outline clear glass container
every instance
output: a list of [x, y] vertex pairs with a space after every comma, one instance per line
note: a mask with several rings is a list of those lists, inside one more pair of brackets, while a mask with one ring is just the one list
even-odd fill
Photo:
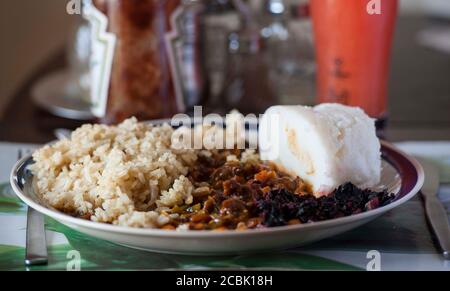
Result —
[[221, 100], [225, 110], [237, 109], [245, 114], [253, 113], [258, 114], [264, 113], [267, 108], [278, 103], [274, 91], [273, 84], [270, 80], [270, 65], [264, 57], [265, 53], [261, 44], [261, 40], [259, 32], [255, 27], [249, 25], [234, 33], [230, 34], [228, 45], [227, 70], [227, 76]]
[[[93, 0], [94, 6], [106, 16], [106, 31], [102, 31], [104, 19], [96, 13], [92, 13], [90, 19], [93, 31], [94, 55], [91, 66], [93, 88], [91, 94], [95, 114], [102, 123], [116, 123], [132, 116], [142, 119], [152, 119], [169, 117], [180, 110], [176, 101], [173, 79], [170, 71], [169, 60], [166, 47], [165, 35], [171, 30], [170, 17], [180, 3], [176, 0], [161, 1], [151, 0]], [[108, 53], [109, 49], [113, 53]]]
[[261, 27], [261, 34], [266, 52], [265, 56], [268, 63], [270, 63], [270, 82], [274, 84], [274, 89], [278, 99], [282, 104], [305, 105], [313, 105], [315, 93], [315, 67], [314, 49], [311, 38], [312, 31], [310, 18], [298, 14], [294, 20], [292, 13], [296, 7], [289, 5], [290, 1], [282, 0], [264, 0], [262, 10], [259, 19]]

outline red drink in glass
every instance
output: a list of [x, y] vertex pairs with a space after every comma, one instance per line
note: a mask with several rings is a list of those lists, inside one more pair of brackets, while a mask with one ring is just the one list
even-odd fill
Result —
[[332, 102], [361, 107], [372, 117], [380, 119], [384, 118], [387, 110], [387, 88], [390, 58], [392, 42], [397, 12], [398, 0], [311, 0], [310, 4], [316, 42], [316, 49], [318, 68], [318, 102]]

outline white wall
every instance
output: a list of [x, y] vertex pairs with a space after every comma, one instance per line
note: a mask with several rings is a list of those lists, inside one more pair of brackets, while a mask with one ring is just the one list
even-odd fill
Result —
[[0, 118], [6, 104], [9, 100], [11, 96], [37, 66], [43, 62], [48, 56], [58, 48], [64, 45], [67, 32], [72, 24], [75, 20], [75, 16], [69, 16], [66, 12], [66, 0], [0, 0]]

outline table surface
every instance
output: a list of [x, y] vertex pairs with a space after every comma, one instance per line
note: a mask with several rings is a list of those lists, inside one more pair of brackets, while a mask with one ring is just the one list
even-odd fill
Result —
[[[450, 72], [450, 56], [421, 46], [416, 41], [417, 32], [433, 23], [426, 19], [418, 17], [399, 18], [394, 48], [390, 84], [389, 124], [387, 131], [387, 138], [393, 141], [410, 140], [450, 140], [450, 84], [449, 80]], [[79, 126], [84, 122], [70, 120], [53, 116], [37, 108], [31, 100], [30, 91], [34, 84], [49, 73], [64, 68], [66, 64], [63, 49], [48, 59], [41, 67], [37, 68], [35, 72], [15, 94], [3, 117], [0, 121], [0, 141], [6, 141], [40, 143], [48, 142], [54, 139], [53, 130], [57, 128], [64, 128], [73, 129]]]
[[[410, 201], [363, 226], [340, 235], [306, 246], [289, 250], [250, 255], [194, 257], [190, 256], [170, 255], [134, 250], [82, 234], [61, 224], [50, 218], [46, 218], [46, 232], [50, 263], [46, 266], [35, 266], [28, 270], [65, 270], [74, 266], [74, 259], [78, 257], [80, 270], [172, 270], [235, 269], [330, 270], [365, 270], [369, 267], [375, 254], [380, 258], [379, 265], [381, 270], [442, 270], [450, 271], [450, 261], [445, 261], [434, 244], [433, 236], [427, 225], [421, 200], [417, 197]], [[30, 145], [5, 143], [0, 142], [0, 225], [0, 270], [26, 270], [24, 265], [26, 218], [26, 206], [15, 195], [8, 182], [10, 169], [17, 159], [18, 150], [25, 151], [34, 147]], [[450, 182], [450, 142], [415, 142], [396, 144], [402, 149], [410, 154], [426, 156], [432, 161], [440, 165], [442, 182]], [[446, 207], [450, 218], [450, 187], [442, 185], [438, 196]]]

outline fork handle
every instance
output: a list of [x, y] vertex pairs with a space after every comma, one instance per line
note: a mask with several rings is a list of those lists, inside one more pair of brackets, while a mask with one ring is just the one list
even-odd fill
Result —
[[26, 265], [30, 266], [35, 265], [43, 265], [48, 263], [48, 257], [46, 240], [45, 231], [45, 227], [44, 216], [40, 213], [33, 209], [34, 208], [29, 207], [27, 217], [26, 245], [26, 252], [25, 261]]
[[425, 208], [427, 217], [430, 224], [437, 238], [439, 243], [442, 250], [443, 255], [445, 259], [450, 260], [450, 225], [446, 211], [442, 204], [435, 195], [424, 195], [425, 201]]

